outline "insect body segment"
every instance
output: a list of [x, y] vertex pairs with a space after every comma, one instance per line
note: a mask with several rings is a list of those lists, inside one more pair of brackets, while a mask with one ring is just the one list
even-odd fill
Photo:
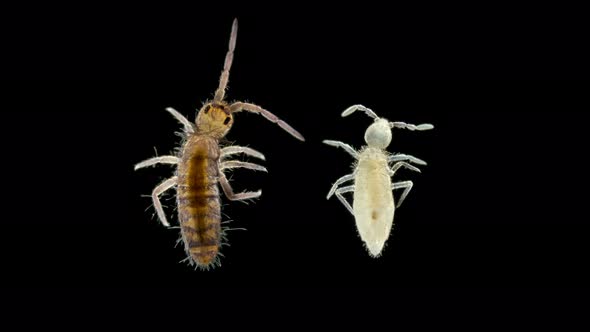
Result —
[[[329, 191], [327, 198], [335, 195], [354, 216], [358, 231], [371, 256], [375, 257], [379, 256], [390, 233], [394, 221], [395, 208], [401, 206], [413, 185], [412, 181], [391, 182], [391, 178], [402, 166], [413, 171], [420, 172], [418, 168], [410, 164], [427, 165], [423, 160], [409, 155], [401, 154], [390, 154], [385, 150], [392, 140], [392, 128], [402, 128], [414, 130], [427, 130], [435, 128], [429, 124], [423, 124], [417, 126], [400, 122], [390, 122], [383, 118], [379, 118], [372, 110], [360, 105], [350, 107], [342, 113], [343, 118], [359, 110], [363, 111], [375, 120], [365, 132], [365, 139], [367, 146], [357, 151], [349, 145], [340, 141], [324, 140], [325, 144], [343, 149], [355, 158], [357, 162], [353, 173], [344, 176], [337, 180]], [[404, 189], [396, 205], [394, 201], [393, 190]], [[353, 206], [348, 202], [342, 194], [353, 192]], [[346, 183], [354, 180], [354, 185], [340, 186]]]
[[219, 140], [226, 136], [234, 123], [233, 112], [246, 111], [260, 114], [281, 127], [295, 137], [303, 141], [303, 136], [286, 123], [268, 111], [254, 104], [239, 102], [229, 104], [224, 99], [237, 37], [237, 20], [234, 19], [229, 46], [219, 84], [212, 102], [206, 103], [200, 110], [194, 123], [189, 121], [179, 112], [171, 108], [166, 108], [184, 127], [185, 140], [177, 156], [164, 156], [148, 159], [135, 165], [135, 170], [158, 164], [172, 164], [177, 166], [176, 175], [164, 181], [153, 190], [152, 195], [153, 205], [162, 224], [170, 227], [159, 199], [160, 195], [175, 186], [181, 237], [190, 263], [205, 269], [219, 263], [219, 250], [225, 233], [221, 225], [221, 207], [218, 183], [228, 199], [234, 201], [253, 199], [261, 195], [262, 191], [235, 193], [224, 173], [227, 169], [242, 168], [267, 172], [265, 167], [253, 163], [227, 159], [234, 154], [243, 154], [264, 160], [264, 155], [252, 148], [237, 146], [219, 147]]
[[211, 103], [205, 105], [197, 115], [196, 123], [197, 131], [202, 134], [206, 134], [209, 136], [219, 139], [225, 136], [233, 124], [233, 118], [226, 103]]
[[204, 135], [193, 135], [188, 139], [183, 148], [181, 161], [178, 165], [177, 172], [177, 201], [179, 221], [181, 229], [182, 238], [185, 245], [185, 250], [191, 259], [203, 265], [207, 265], [213, 262], [217, 255], [221, 239], [221, 229], [220, 225], [221, 211], [217, 181], [219, 174], [219, 167], [218, 162], [220, 150], [215, 139]]

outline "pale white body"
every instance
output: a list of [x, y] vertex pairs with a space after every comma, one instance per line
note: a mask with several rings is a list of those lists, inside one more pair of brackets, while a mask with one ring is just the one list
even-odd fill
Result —
[[[414, 171], [421, 172], [418, 168], [409, 163], [427, 165], [424, 161], [412, 156], [403, 154], [390, 154], [384, 149], [390, 144], [392, 137], [391, 128], [403, 128], [411, 130], [428, 130], [434, 127], [430, 124], [414, 125], [401, 122], [390, 122], [386, 119], [377, 117], [373, 111], [361, 105], [353, 105], [343, 112], [341, 116], [347, 116], [358, 110], [364, 111], [376, 121], [365, 131], [365, 140], [368, 145], [359, 152], [347, 144], [337, 141], [325, 140], [324, 143], [333, 146], [343, 148], [358, 161], [353, 173], [342, 177], [335, 182], [327, 196], [328, 200], [334, 194], [354, 216], [359, 235], [365, 244], [371, 256], [376, 257], [380, 255], [391, 232], [394, 220], [395, 209], [400, 206], [411, 189], [413, 185], [412, 181], [404, 181], [392, 183], [391, 178], [402, 166]], [[394, 189], [404, 189], [399, 201], [395, 204], [393, 193]], [[353, 203], [352, 208], [342, 194], [353, 191]], [[339, 187], [343, 183], [354, 180], [354, 185]]]
[[357, 228], [360, 236], [372, 256], [377, 256], [382, 250], [386, 241], [388, 238], [393, 224], [395, 208], [390, 171], [386, 154], [379, 149], [372, 148], [368, 147], [359, 154], [359, 160], [355, 172], [354, 182], [353, 211], [355, 218]]

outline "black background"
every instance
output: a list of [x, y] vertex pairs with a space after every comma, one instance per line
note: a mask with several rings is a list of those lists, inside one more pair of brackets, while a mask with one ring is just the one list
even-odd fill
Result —
[[[328, 14], [290, 15], [287, 8], [276, 14], [198, 11], [179, 16], [150, 7], [128, 12], [84, 10], [63, 17], [45, 16], [41, 7], [21, 21], [5, 23], [4, 79], [1, 100], [4, 197], [0, 250], [3, 287], [157, 287], [213, 289], [243, 287], [588, 287], [589, 228], [587, 214], [587, 140], [584, 113], [588, 111], [588, 82], [569, 80], [588, 78], [579, 36], [580, 20], [561, 21], [565, 13], [539, 14], [534, 7], [523, 11], [449, 8], [443, 14], [435, 8], [377, 16]], [[222, 202], [231, 226], [248, 228], [231, 232], [221, 267], [204, 273], [179, 262], [185, 257], [181, 246], [174, 247], [179, 234], [160, 225], [147, 197], [154, 186], [174, 172], [168, 165], [134, 172], [132, 165], [155, 154], [165, 154], [177, 147], [179, 125], [164, 109], [170, 105], [193, 120], [197, 109], [214, 94], [226, 49], [233, 16], [239, 17], [240, 28], [227, 99], [246, 100], [263, 106], [299, 130], [308, 140], [303, 144], [260, 116], [240, 112], [227, 139], [238, 144], [250, 146], [266, 154], [268, 174], [237, 170], [232, 179], [236, 190], [263, 190], [262, 198], [254, 204]], [[396, 215], [395, 226], [381, 258], [370, 259], [357, 234], [353, 218], [336, 199], [324, 199], [333, 181], [350, 171], [352, 158], [344, 152], [320, 143], [324, 138], [344, 141], [359, 149], [370, 119], [361, 113], [341, 119], [343, 109], [360, 102], [389, 120], [435, 124], [433, 132], [395, 131], [389, 151], [411, 154], [428, 161], [421, 175], [401, 170], [398, 178], [414, 180], [414, 188]], [[174, 215], [172, 192], [165, 196], [169, 215]]]

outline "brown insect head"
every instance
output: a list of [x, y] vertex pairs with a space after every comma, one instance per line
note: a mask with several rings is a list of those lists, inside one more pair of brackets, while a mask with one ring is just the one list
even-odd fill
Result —
[[212, 102], [204, 105], [197, 115], [196, 124], [198, 134], [204, 134], [219, 139], [225, 136], [233, 124], [233, 117], [229, 110], [229, 106], [224, 102]]

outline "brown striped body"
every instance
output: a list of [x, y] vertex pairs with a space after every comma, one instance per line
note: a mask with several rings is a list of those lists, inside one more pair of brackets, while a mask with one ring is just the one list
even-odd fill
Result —
[[[225, 95], [236, 44], [237, 32], [237, 19], [234, 19], [231, 32], [228, 51], [226, 55], [223, 70], [213, 100], [206, 102], [198, 112], [194, 124], [173, 108], [166, 108], [184, 127], [183, 133], [187, 135], [179, 156], [164, 156], [147, 159], [135, 165], [135, 170], [157, 164], [177, 164], [176, 176], [167, 179], [154, 188], [151, 195], [154, 207], [161, 222], [166, 227], [170, 226], [159, 196], [175, 186], [177, 190], [177, 206], [182, 238], [189, 262], [206, 269], [215, 264], [219, 265], [219, 251], [224, 235], [221, 225], [221, 210], [218, 183], [221, 179], [221, 185], [227, 198], [233, 201], [243, 201], [260, 197], [262, 191], [234, 193], [226, 177], [220, 173], [220, 155], [222, 151], [219, 147], [219, 140], [223, 139], [234, 124], [233, 113], [243, 111], [259, 114], [268, 120], [276, 124], [300, 140], [304, 141], [303, 136], [272, 113], [254, 104], [243, 102], [228, 103], [225, 99]], [[236, 168], [240, 167], [254, 170], [267, 171], [264, 167], [249, 162], [233, 161], [225, 162], [225, 156], [241, 153], [265, 160], [263, 154], [250, 148], [237, 146], [224, 151], [224, 168]]]
[[217, 139], [205, 135], [191, 134], [184, 145], [177, 170], [178, 181], [177, 186], [177, 204], [182, 237], [189, 259], [199, 266], [205, 267], [215, 262], [217, 257], [221, 241], [221, 216], [218, 183], [220, 150]]

